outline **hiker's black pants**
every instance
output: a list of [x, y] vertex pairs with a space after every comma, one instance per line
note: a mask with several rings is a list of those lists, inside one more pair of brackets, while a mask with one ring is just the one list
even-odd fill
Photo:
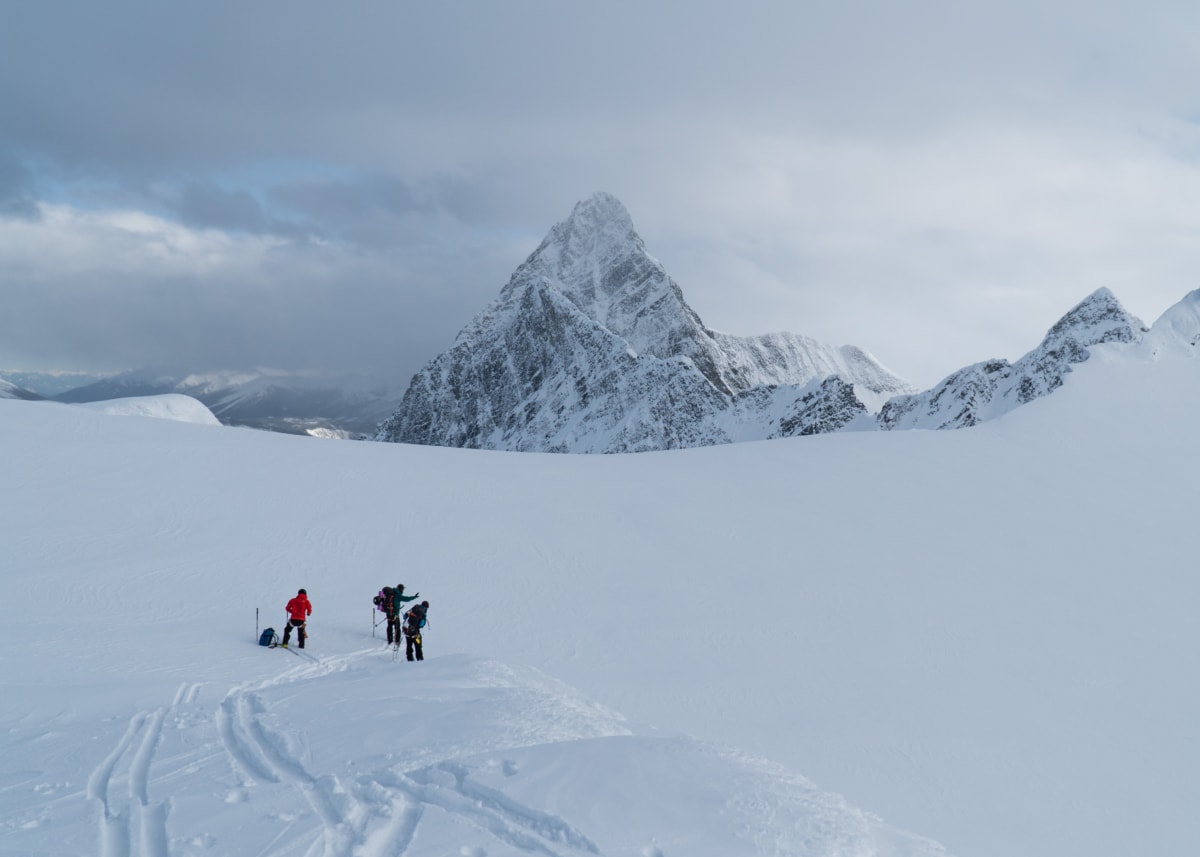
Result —
[[422, 641], [420, 633], [411, 635], [405, 633], [406, 641], [406, 656], [408, 661], [423, 661]]
[[306, 636], [305, 627], [305, 620], [289, 619], [288, 623], [285, 627], [283, 638], [283, 645], [288, 644], [289, 638], [293, 627], [298, 628], [298, 644], [299, 648], [304, 648]]
[[393, 643], [398, 644], [401, 637], [401, 624], [399, 614], [387, 617], [387, 641], [389, 644]]

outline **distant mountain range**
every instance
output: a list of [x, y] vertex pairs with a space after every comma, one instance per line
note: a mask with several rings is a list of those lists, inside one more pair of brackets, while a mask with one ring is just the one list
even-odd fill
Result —
[[1060, 318], [1037, 347], [1015, 362], [989, 360], [960, 369], [929, 390], [918, 392], [858, 347], [833, 347], [790, 333], [738, 338], [705, 327], [659, 262], [648, 254], [621, 202], [603, 192], [579, 203], [517, 270], [497, 298], [462, 331], [451, 348], [434, 358], [415, 376], [395, 413], [382, 425], [376, 438], [384, 441], [541, 452], [623, 452], [656, 450], [840, 431], [965, 428], [996, 417], [1059, 388], [1072, 366], [1089, 358], [1091, 347], [1116, 342], [1157, 354], [1166, 349], [1192, 352], [1200, 335], [1200, 292], [1193, 292], [1150, 329], [1127, 311], [1107, 288], [1097, 290]]
[[[93, 373], [77, 371], [36, 371], [0, 369], [0, 398], [19, 398], [48, 399], [76, 388], [111, 377], [113, 373]], [[6, 396], [2, 391], [5, 385], [16, 386], [26, 394], [19, 396]]]
[[193, 397], [207, 406], [222, 423], [289, 433], [364, 439], [374, 435], [379, 425], [394, 410], [399, 392], [372, 385], [358, 376], [287, 372], [258, 369], [197, 374], [143, 370], [128, 372], [102, 379], [51, 397], [57, 402], [80, 403], [167, 394], [180, 394]]
[[40, 400], [46, 398], [4, 378], [0, 378], [0, 399]]
[[197, 374], [143, 370], [99, 378], [65, 391], [71, 376], [0, 372], [0, 397], [85, 402], [173, 393], [196, 397], [224, 423], [294, 433], [433, 445], [519, 451], [594, 453], [650, 451], [841, 431], [967, 428], [1052, 393], [1096, 345], [1126, 348], [1139, 359], [1158, 359], [1170, 353], [1194, 355], [1200, 338], [1200, 290], [1190, 293], [1150, 327], [1126, 311], [1108, 288], [1094, 291], [1053, 325], [1038, 346], [1013, 363], [997, 358], [962, 368], [928, 390], [918, 391], [857, 346], [831, 346], [793, 333], [733, 337], [705, 326], [658, 260], [649, 255], [624, 206], [611, 195], [600, 193], [579, 203], [515, 272], [498, 297], [463, 329], [451, 347], [431, 360], [412, 379], [405, 393], [365, 383], [360, 377], [259, 370]]

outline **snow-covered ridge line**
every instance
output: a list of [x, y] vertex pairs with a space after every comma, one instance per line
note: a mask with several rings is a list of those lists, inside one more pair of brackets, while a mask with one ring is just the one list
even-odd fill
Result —
[[962, 368], [923, 393], [897, 397], [885, 403], [878, 416], [879, 427], [888, 430], [911, 429], [949, 429], [969, 427], [1004, 414], [1035, 399], [1048, 395], [1061, 386], [1072, 365], [1088, 360], [1090, 347], [1107, 343], [1137, 343], [1147, 329], [1140, 320], [1128, 313], [1109, 289], [1101, 287], [1065, 314], [1048, 332], [1039, 345], [1012, 364], [1002, 359], [988, 360]]
[[884, 430], [915, 429], [951, 429], [969, 427], [995, 418], [1057, 390], [1076, 365], [1088, 361], [1095, 347], [1105, 347], [1125, 360], [1156, 360], [1166, 356], [1195, 357], [1200, 339], [1200, 290], [1195, 290], [1167, 310], [1150, 328], [1127, 311], [1109, 289], [1101, 287], [1074, 307], [1052, 326], [1040, 344], [1012, 364], [1002, 359], [987, 360], [961, 369], [922, 393], [896, 397], [885, 403], [877, 417], [878, 426]]

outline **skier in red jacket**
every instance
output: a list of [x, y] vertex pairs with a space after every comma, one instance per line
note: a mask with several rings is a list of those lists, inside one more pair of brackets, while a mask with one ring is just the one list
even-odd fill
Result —
[[287, 647], [290, 635], [293, 627], [298, 628], [298, 647], [304, 649], [306, 636], [305, 625], [307, 617], [312, 613], [312, 607], [307, 597], [306, 589], [301, 588], [296, 596], [289, 600], [285, 608], [289, 618], [284, 631], [282, 647]]

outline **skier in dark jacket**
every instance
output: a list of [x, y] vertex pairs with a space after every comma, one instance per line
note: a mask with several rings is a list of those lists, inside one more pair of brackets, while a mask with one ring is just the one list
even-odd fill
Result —
[[429, 606], [429, 601], [424, 601], [407, 611], [404, 615], [405, 620], [404, 633], [406, 640], [406, 657], [408, 661], [423, 661], [422, 635], [421, 631], [426, 619]]
[[305, 588], [300, 588], [296, 596], [289, 600], [285, 608], [289, 618], [284, 631], [282, 647], [288, 647], [291, 632], [294, 626], [298, 631], [298, 647], [304, 649], [306, 637], [305, 625], [307, 617], [311, 615], [312, 609]]
[[415, 600], [419, 595], [419, 591], [412, 596], [403, 595], [405, 588], [403, 584], [399, 584], [395, 587], [384, 587], [382, 591], [383, 604], [381, 605], [385, 614], [387, 626], [387, 644], [399, 645], [401, 637], [401, 607], [403, 603]]

